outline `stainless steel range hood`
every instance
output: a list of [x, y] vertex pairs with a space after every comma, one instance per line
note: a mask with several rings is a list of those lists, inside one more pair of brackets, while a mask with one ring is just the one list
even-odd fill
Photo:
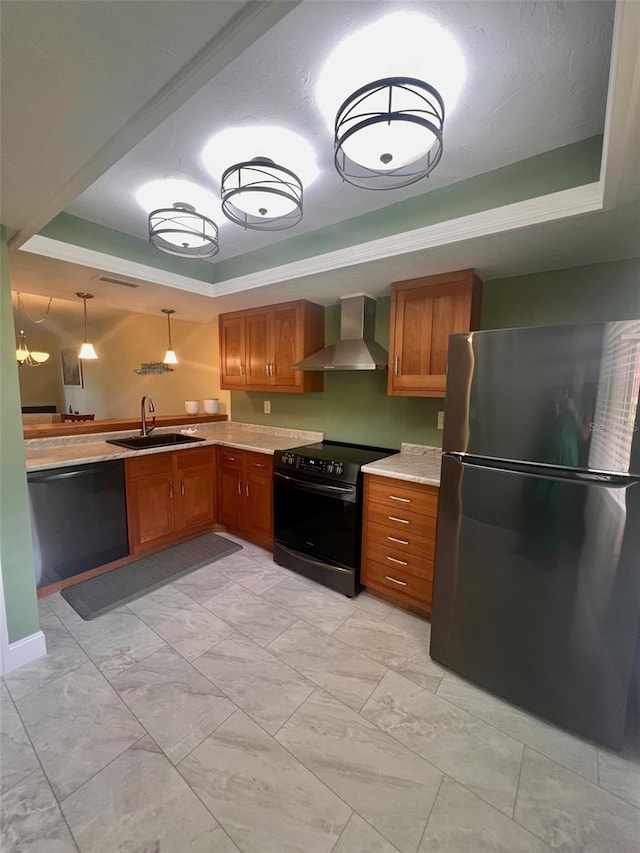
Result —
[[324, 348], [293, 365], [294, 369], [319, 371], [340, 370], [380, 370], [388, 368], [388, 352], [374, 340], [375, 312], [375, 300], [362, 294], [341, 298], [340, 339], [338, 343]]

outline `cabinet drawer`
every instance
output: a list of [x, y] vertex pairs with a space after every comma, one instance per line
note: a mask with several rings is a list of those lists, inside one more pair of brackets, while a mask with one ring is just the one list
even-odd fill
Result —
[[413, 575], [400, 566], [391, 568], [368, 558], [365, 565], [364, 585], [391, 591], [417, 601], [424, 606], [431, 606], [433, 583], [426, 578]]
[[173, 452], [162, 452], [125, 459], [125, 469], [127, 478], [134, 479], [151, 476], [159, 474], [166, 474], [171, 478], [173, 467]]
[[418, 556], [425, 556], [433, 560], [435, 549], [435, 538], [428, 536], [420, 535], [408, 530], [400, 530], [393, 524], [385, 525], [367, 524], [366, 539], [368, 547], [372, 549], [374, 542], [377, 550], [381, 548], [392, 548], [400, 554], [412, 554]]
[[417, 488], [408, 486], [401, 481], [373, 476], [368, 479], [368, 500], [381, 504], [390, 509], [398, 510], [397, 514], [401, 515], [406, 511], [437, 517], [438, 495], [437, 491], [427, 491], [427, 487]]
[[252, 452], [245, 452], [246, 463], [247, 467], [247, 475], [259, 476], [263, 476], [267, 478], [271, 478], [272, 472], [272, 457], [267, 454]]
[[407, 553], [372, 542], [367, 542], [366, 551], [366, 559], [386, 568], [387, 572], [397, 571], [431, 581], [433, 580], [433, 558], [426, 555], [416, 555]]
[[[404, 510], [400, 507], [391, 507], [371, 502], [367, 507], [367, 529], [371, 530], [373, 525], [383, 528], [386, 535], [396, 535], [395, 531], [400, 533], [418, 535], [426, 538], [435, 539], [436, 525], [436, 518], [431, 516], [418, 514], [412, 511]], [[406, 535], [400, 535], [397, 537], [407, 539]]]
[[242, 469], [244, 451], [230, 449], [219, 446], [218, 449], [218, 456], [219, 464], [240, 469]]

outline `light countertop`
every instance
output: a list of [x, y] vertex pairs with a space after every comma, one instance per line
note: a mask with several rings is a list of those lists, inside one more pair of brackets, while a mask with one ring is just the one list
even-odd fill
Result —
[[[121, 438], [139, 434], [139, 430], [78, 436], [33, 439], [25, 441], [26, 471], [35, 471], [82, 463], [88, 463], [212, 445], [221, 445], [249, 451], [272, 454], [276, 451], [321, 441], [324, 435], [320, 432], [295, 430], [242, 423], [222, 422], [203, 424], [193, 433], [194, 437], [206, 440], [163, 447], [156, 447], [143, 450], [132, 450], [106, 443], [107, 438]], [[179, 432], [193, 429], [193, 425], [185, 424], [169, 428], [157, 429], [156, 434], [167, 432]]]
[[441, 456], [442, 452], [440, 448], [432, 446], [402, 443], [400, 453], [385, 458], [363, 466], [362, 471], [365, 473], [439, 487], [440, 481]]

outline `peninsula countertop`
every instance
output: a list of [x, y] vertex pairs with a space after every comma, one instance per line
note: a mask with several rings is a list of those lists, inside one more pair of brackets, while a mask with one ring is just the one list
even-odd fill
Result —
[[188, 423], [170, 428], [158, 428], [156, 433], [181, 432], [189, 431], [195, 438], [205, 440], [174, 445], [137, 450], [131, 450], [107, 443], [107, 439], [139, 434], [139, 430], [127, 432], [122, 431], [89, 435], [31, 439], [25, 441], [26, 468], [28, 472], [84, 463], [93, 463], [101, 461], [214, 445], [221, 445], [249, 451], [272, 454], [276, 451], [321, 441], [323, 437], [322, 432], [296, 430], [233, 422], [201, 424], [192, 434], [193, 424]]
[[396, 454], [366, 465], [361, 468], [364, 473], [433, 486], [440, 487], [441, 449], [433, 446], [402, 443], [400, 453]]

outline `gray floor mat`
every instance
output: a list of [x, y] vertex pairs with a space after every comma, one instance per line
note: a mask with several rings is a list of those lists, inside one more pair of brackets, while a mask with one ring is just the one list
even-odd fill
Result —
[[95, 578], [80, 583], [62, 590], [61, 594], [83, 619], [87, 621], [138, 598], [196, 570], [240, 550], [243, 546], [212, 533], [208, 533], [178, 544]]

